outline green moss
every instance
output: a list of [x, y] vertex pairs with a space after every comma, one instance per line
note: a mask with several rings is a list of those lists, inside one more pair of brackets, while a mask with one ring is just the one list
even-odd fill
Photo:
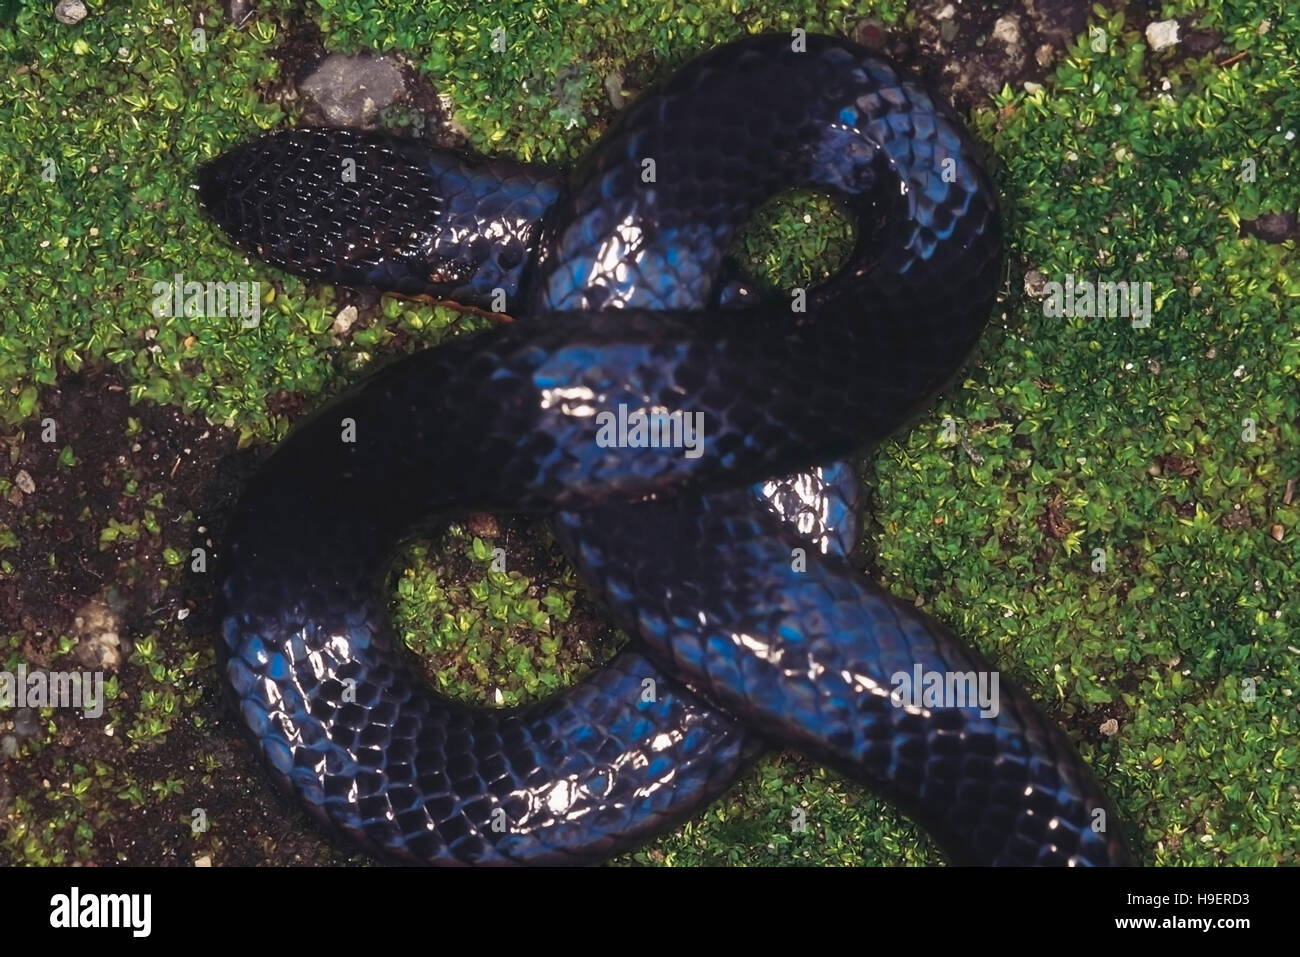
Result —
[[575, 681], [585, 672], [609, 659], [618, 645], [592, 643], [585, 628], [568, 627], [575, 603], [576, 577], [568, 568], [558, 580], [543, 586], [508, 566], [515, 559], [501, 546], [490, 546], [456, 526], [449, 530], [445, 546], [434, 553], [426, 542], [413, 544], [398, 558], [394, 623], [407, 646], [429, 663], [430, 678], [436, 688], [454, 698], [472, 703], [512, 706], [539, 699]]

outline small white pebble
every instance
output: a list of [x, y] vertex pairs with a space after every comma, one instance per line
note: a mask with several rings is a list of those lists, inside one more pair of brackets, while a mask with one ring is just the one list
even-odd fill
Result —
[[1007, 46], [1018, 46], [1020, 42], [1020, 29], [1018, 17], [1008, 14], [1001, 17], [996, 21], [992, 33], [993, 38], [999, 40]]
[[1179, 24], [1177, 20], [1156, 21], [1148, 25], [1145, 31], [1146, 38], [1152, 50], [1158, 52], [1175, 45], [1179, 42]]
[[354, 305], [348, 305], [338, 312], [332, 324], [332, 328], [335, 335], [343, 335], [347, 333], [358, 318], [358, 311]]

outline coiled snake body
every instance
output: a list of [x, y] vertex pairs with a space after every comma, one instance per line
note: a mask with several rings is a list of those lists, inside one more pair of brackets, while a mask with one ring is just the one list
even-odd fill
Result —
[[[302, 129], [269, 134], [202, 167], [199, 199], [224, 230], [265, 261], [304, 275], [486, 305], [503, 294], [517, 321], [392, 363], [297, 428], [253, 478], [231, 520], [222, 582], [219, 647], [242, 717], [275, 775], [320, 822], [380, 859], [437, 863], [582, 862], [598, 860], [685, 819], [722, 792], [767, 740], [791, 746], [884, 793], [920, 822], [956, 862], [1105, 864], [1128, 860], [1115, 819], [1099, 786], [1062, 731], [1008, 680], [999, 682], [997, 706], [900, 698], [894, 675], [993, 673], [993, 669], [951, 632], [868, 581], [846, 558], [856, 535], [854, 475], [841, 458], [890, 432], [956, 369], [976, 341], [996, 293], [1002, 238], [993, 191], [958, 120], [884, 61], [838, 38], [754, 36], [704, 54], [623, 112], [569, 176], [360, 131]], [[471, 709], [437, 696], [395, 649], [381, 590], [393, 546], [415, 521], [484, 509], [554, 511], [561, 544], [638, 645], [566, 692], [520, 710]], [[774, 193], [809, 184], [841, 196], [858, 229], [850, 262], [797, 308], [728, 273], [723, 255], [734, 232]], [[700, 416], [697, 450], [598, 441], [598, 424], [629, 413]]]

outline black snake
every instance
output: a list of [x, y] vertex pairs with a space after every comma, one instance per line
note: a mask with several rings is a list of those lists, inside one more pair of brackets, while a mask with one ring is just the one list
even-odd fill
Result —
[[[1113, 810], [1065, 734], [1006, 679], [982, 705], [961, 681], [996, 677], [996, 670], [946, 628], [880, 589], [850, 564], [857, 485], [843, 457], [887, 435], [957, 369], [980, 335], [999, 279], [1003, 243], [994, 190], [956, 117], [886, 61], [837, 38], [763, 35], [707, 52], [627, 108], [568, 176], [368, 131], [301, 129], [268, 134], [202, 166], [199, 198], [222, 229], [265, 261], [306, 276], [501, 308], [522, 319], [393, 362], [299, 426], [252, 479], [232, 518], [221, 586], [221, 654], [244, 721], [275, 775], [320, 822], [381, 859], [433, 863], [596, 861], [685, 819], [721, 793], [768, 740], [798, 749], [896, 801], [958, 862], [1107, 864], [1129, 860]], [[435, 694], [394, 646], [382, 588], [395, 543], [416, 523], [473, 510], [554, 511], [561, 544], [637, 645], [574, 687], [522, 710], [472, 709]], [[734, 233], [772, 195], [809, 185], [839, 196], [858, 230], [850, 261], [826, 284], [792, 294], [763, 292], [724, 257]], [[908, 683], [945, 682], [937, 699]], [[645, 423], [666, 432], [652, 444]]]

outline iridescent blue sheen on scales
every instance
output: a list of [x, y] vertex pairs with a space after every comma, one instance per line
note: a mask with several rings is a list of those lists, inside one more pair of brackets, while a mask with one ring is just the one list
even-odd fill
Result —
[[[993, 668], [947, 629], [868, 581], [847, 559], [857, 535], [857, 484], [843, 457], [891, 433], [957, 370], [980, 335], [998, 285], [1003, 244], [994, 191], [959, 120], [885, 61], [840, 39], [810, 35], [803, 53], [785, 36], [755, 36], [710, 51], [628, 106], [569, 175], [450, 151], [381, 133], [312, 129], [275, 132], [204, 164], [199, 177], [201, 203], [228, 234], [265, 261], [306, 276], [488, 306], [502, 293], [516, 322], [395, 361], [301, 424], [254, 477], [231, 519], [223, 565], [220, 652], [244, 721], [277, 780], [332, 832], [381, 859], [430, 863], [595, 862], [686, 819], [722, 792], [768, 740], [794, 747], [897, 801], [960, 863], [1105, 864], [1129, 860], [1112, 808], [1066, 736], [1022, 691], [1001, 680], [997, 710], [907, 703], [890, 696], [895, 672], [992, 672]], [[570, 690], [519, 710], [472, 709], [436, 695], [398, 648], [384, 612], [383, 585], [395, 544], [417, 523], [483, 509], [555, 512], [558, 538], [635, 646]], [[832, 280], [808, 291], [804, 313], [737, 274], [723, 256], [737, 230], [774, 194], [807, 185], [837, 194], [858, 228], [854, 253]], [[603, 447], [595, 423], [623, 408], [704, 417], [698, 457], [661, 447]], [[341, 419], [355, 420], [356, 442], [340, 442]], [[356, 181], [340, 181], [340, 164], [351, 159]]]

